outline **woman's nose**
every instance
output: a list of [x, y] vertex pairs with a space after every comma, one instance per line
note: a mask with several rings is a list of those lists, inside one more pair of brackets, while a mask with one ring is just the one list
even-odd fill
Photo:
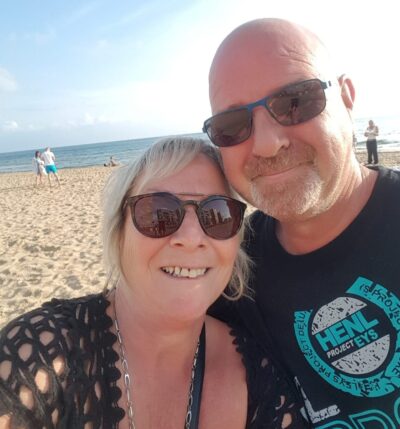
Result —
[[206, 242], [206, 236], [200, 224], [194, 207], [190, 206], [185, 208], [185, 214], [181, 225], [177, 231], [170, 236], [170, 241], [172, 245], [177, 246], [183, 246], [189, 249], [192, 248], [196, 248], [204, 246]]

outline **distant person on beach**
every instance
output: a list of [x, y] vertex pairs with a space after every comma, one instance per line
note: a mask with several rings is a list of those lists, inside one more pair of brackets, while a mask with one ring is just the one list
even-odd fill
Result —
[[110, 156], [109, 162], [104, 164], [104, 166], [112, 167], [120, 165], [119, 164], [119, 162], [115, 160], [113, 156]]
[[208, 307], [222, 294], [226, 300], [236, 301], [248, 291], [246, 286], [250, 261], [241, 248], [242, 226], [246, 205], [240, 201], [224, 177], [218, 151], [205, 140], [177, 137], [164, 139], [153, 145], [132, 164], [114, 170], [106, 187], [103, 200], [103, 232], [104, 254], [108, 272], [108, 286], [102, 293], [71, 299], [56, 299], [15, 319], [0, 331], [0, 428], [23, 428], [108, 429], [112, 428], [261, 429], [306, 429], [296, 392], [291, 389], [282, 370], [271, 365], [270, 352], [261, 349], [243, 326], [232, 321], [229, 326], [205, 314]]
[[369, 123], [367, 128], [364, 134], [365, 137], [367, 137], [366, 143], [368, 158], [367, 164], [378, 164], [378, 159], [377, 142], [376, 138], [379, 134], [379, 130], [378, 126], [374, 124], [373, 120], [369, 120]]
[[50, 176], [52, 173], [56, 179], [59, 186], [60, 182], [59, 177], [57, 172], [57, 168], [55, 164], [55, 156], [53, 152], [52, 153], [49, 147], [47, 147], [45, 151], [42, 153], [41, 157], [44, 162], [46, 172], [48, 175], [49, 185], [52, 186], [51, 183]]
[[36, 186], [43, 183], [42, 182], [42, 178], [47, 175], [44, 165], [44, 161], [41, 158], [41, 156], [40, 151], [36, 151], [33, 159], [32, 160], [33, 171], [34, 171], [36, 179]]
[[352, 143], [353, 141], [353, 149], [356, 153], [357, 147], [357, 138], [355, 133], [353, 129]]
[[[203, 129], [221, 152], [225, 173], [232, 186], [252, 205], [260, 209], [250, 216], [250, 227], [245, 241], [247, 250], [255, 265], [249, 285], [254, 291], [253, 300], [246, 297], [231, 305], [220, 301], [211, 314], [223, 320], [241, 320], [257, 338], [258, 343], [275, 352], [274, 359], [288, 369], [304, 398], [312, 428], [380, 428], [399, 428], [400, 363], [400, 173], [378, 166], [368, 168], [358, 163], [352, 145], [353, 126], [352, 115], [355, 92], [351, 78], [337, 72], [334, 61], [320, 39], [310, 31], [296, 24], [281, 19], [260, 19], [243, 24], [227, 36], [216, 52], [209, 75], [209, 88], [212, 116], [205, 121]], [[292, 114], [293, 100], [297, 100], [296, 117]]]

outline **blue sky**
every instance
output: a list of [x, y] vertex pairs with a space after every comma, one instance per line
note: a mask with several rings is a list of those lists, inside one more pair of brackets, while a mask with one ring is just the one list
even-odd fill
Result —
[[365, 2], [345, 1], [328, 2], [313, 0], [271, 2], [267, 0], [154, 0], [145, 1], [107, 0], [90, 1], [64, 0], [0, 0], [1, 11], [0, 20], [0, 152], [27, 149], [38, 147], [80, 144], [172, 134], [199, 132], [203, 121], [210, 113], [208, 101], [207, 74], [214, 52], [223, 38], [235, 27], [245, 21], [259, 17], [274, 16], [296, 21], [313, 29], [326, 41], [338, 58], [340, 70], [347, 71], [354, 79], [358, 92], [355, 115], [359, 117], [398, 114], [397, 102], [400, 98], [398, 79], [398, 61], [395, 54], [398, 38], [396, 1]]

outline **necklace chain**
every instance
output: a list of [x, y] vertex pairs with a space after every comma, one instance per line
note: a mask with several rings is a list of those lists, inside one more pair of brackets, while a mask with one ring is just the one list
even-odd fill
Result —
[[[117, 317], [115, 302], [115, 293], [114, 296], [113, 304], [114, 308], [114, 323], [120, 350], [120, 356], [126, 395], [126, 404], [128, 420], [128, 429], [135, 429], [133, 403], [131, 393], [131, 387], [133, 387], [133, 381], [130, 376], [127, 358], [126, 357], [125, 347], [123, 341]], [[191, 380], [189, 389], [187, 411], [185, 421], [184, 429], [190, 429], [192, 418], [193, 392], [195, 375], [199, 350], [200, 340], [199, 338], [193, 360], [191, 372]]]

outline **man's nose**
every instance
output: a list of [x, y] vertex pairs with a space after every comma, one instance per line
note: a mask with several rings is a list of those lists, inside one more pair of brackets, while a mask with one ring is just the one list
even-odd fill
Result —
[[290, 144], [285, 127], [279, 124], [271, 115], [265, 107], [258, 107], [253, 110], [253, 127], [250, 139], [252, 143], [252, 154], [255, 156], [267, 158], [271, 158], [277, 155], [282, 148], [287, 148]]

